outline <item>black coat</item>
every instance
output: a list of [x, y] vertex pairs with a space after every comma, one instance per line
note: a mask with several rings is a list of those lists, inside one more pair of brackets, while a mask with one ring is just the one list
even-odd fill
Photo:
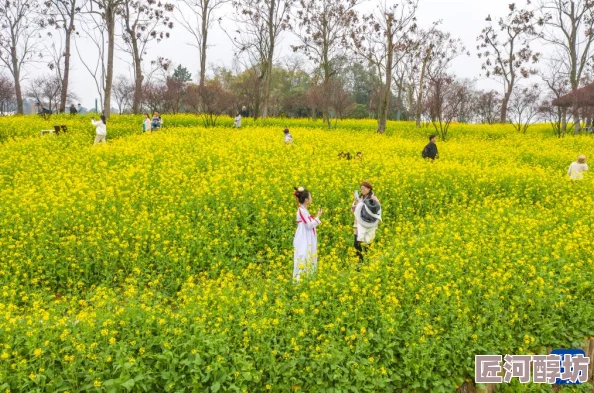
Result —
[[436, 144], [433, 142], [428, 143], [425, 148], [426, 154], [426, 158], [428, 158], [435, 159], [437, 156], [438, 158], [438, 150]]

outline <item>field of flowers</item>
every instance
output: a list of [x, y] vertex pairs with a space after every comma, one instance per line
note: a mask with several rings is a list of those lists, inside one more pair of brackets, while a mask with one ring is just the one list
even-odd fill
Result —
[[[441, 159], [430, 164], [419, 157], [431, 128], [418, 130], [410, 123], [390, 123], [387, 135], [375, 134], [373, 121], [344, 121], [328, 131], [319, 121], [273, 119], [232, 129], [232, 119], [222, 119], [219, 128], [204, 129], [196, 116], [165, 116], [166, 129], [149, 135], [141, 133], [139, 117], [114, 116], [108, 125], [108, 145], [92, 146], [94, 130], [87, 118], [0, 118], [0, 392], [453, 392], [474, 375], [474, 354], [545, 354], [549, 348], [583, 346], [583, 340], [594, 335], [594, 174], [587, 173], [583, 182], [570, 182], [564, 174], [579, 152], [592, 156], [594, 140], [590, 135], [555, 139], [545, 125], [532, 127], [525, 136], [506, 126], [453, 125], [449, 142], [438, 142]], [[318, 276], [295, 285], [291, 282], [295, 205], [291, 187], [303, 184], [313, 192], [312, 212], [322, 205], [325, 211], [318, 232], [320, 258]], [[358, 273], [352, 242], [351, 197], [361, 180], [371, 181], [382, 204], [384, 218], [365, 264]], [[550, 385], [499, 384], [497, 392], [552, 392]], [[55, 124], [68, 124], [69, 134], [39, 136], [39, 130]], [[339, 159], [340, 151], [363, 152], [363, 161]], [[288, 124], [296, 143], [284, 146], [282, 129]], [[566, 391], [590, 391], [590, 384]]]

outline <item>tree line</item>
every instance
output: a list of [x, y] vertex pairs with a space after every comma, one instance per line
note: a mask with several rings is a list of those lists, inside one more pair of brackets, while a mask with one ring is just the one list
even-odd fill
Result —
[[[0, 63], [7, 72], [0, 77], [0, 111], [14, 102], [18, 113], [23, 113], [24, 96], [55, 103], [58, 111], [63, 112], [74, 95], [69, 84], [72, 56], [77, 53], [84, 67], [93, 78], [102, 103], [101, 109], [108, 117], [114, 100], [121, 112], [140, 113], [144, 111], [193, 112], [202, 114], [206, 123], [212, 124], [220, 114], [241, 112], [255, 118], [273, 116], [298, 116], [319, 117], [329, 125], [343, 117], [372, 117], [378, 120], [377, 132], [385, 131], [387, 119], [413, 119], [419, 127], [430, 122], [445, 137], [451, 121], [511, 122], [523, 132], [536, 117], [550, 122], [560, 136], [567, 130], [566, 111], [552, 106], [550, 102], [589, 83], [592, 78], [592, 42], [594, 38], [594, 3], [588, 0], [535, 0], [521, 5], [509, 4], [504, 16], [495, 19], [487, 15], [476, 42], [477, 53], [482, 62], [482, 75], [501, 82], [501, 90], [485, 91], [475, 89], [474, 82], [455, 75], [451, 64], [457, 57], [471, 55], [462, 41], [443, 30], [440, 20], [422, 27], [417, 20], [418, 0], [402, 0], [389, 4], [382, 0], [182, 0], [174, 4], [150, 0], [0, 0]], [[173, 29], [185, 29], [192, 38], [191, 46], [198, 54], [200, 66], [195, 82], [184, 67], [164, 58], [146, 59], [152, 43], [168, 39]], [[233, 44], [235, 54], [233, 67], [208, 69], [207, 52], [211, 30], [219, 25]], [[590, 126], [592, 116], [574, 100], [569, 110], [575, 132], [579, 132], [584, 118]], [[115, 51], [126, 54], [132, 70], [133, 77], [114, 76]], [[23, 86], [24, 75], [30, 67], [39, 62], [47, 64], [49, 73]], [[295, 42], [290, 48], [294, 55], [281, 58], [279, 50], [281, 40], [292, 34]], [[93, 60], [81, 55], [79, 45], [92, 45], [98, 55]], [[552, 50], [547, 56], [535, 49], [545, 44]]]

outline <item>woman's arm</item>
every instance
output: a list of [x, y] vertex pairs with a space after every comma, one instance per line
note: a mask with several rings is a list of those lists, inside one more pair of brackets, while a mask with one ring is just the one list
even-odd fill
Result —
[[305, 223], [304, 224], [306, 228], [307, 229], [311, 229], [317, 227], [321, 222], [321, 220], [320, 219], [316, 217], [311, 221], [309, 221]]

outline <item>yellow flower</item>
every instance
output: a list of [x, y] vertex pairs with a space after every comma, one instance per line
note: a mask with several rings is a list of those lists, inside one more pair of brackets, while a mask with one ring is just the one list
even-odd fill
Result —
[[96, 379], [93, 384], [96, 388], [100, 388], [102, 386], [102, 382], [100, 380]]

